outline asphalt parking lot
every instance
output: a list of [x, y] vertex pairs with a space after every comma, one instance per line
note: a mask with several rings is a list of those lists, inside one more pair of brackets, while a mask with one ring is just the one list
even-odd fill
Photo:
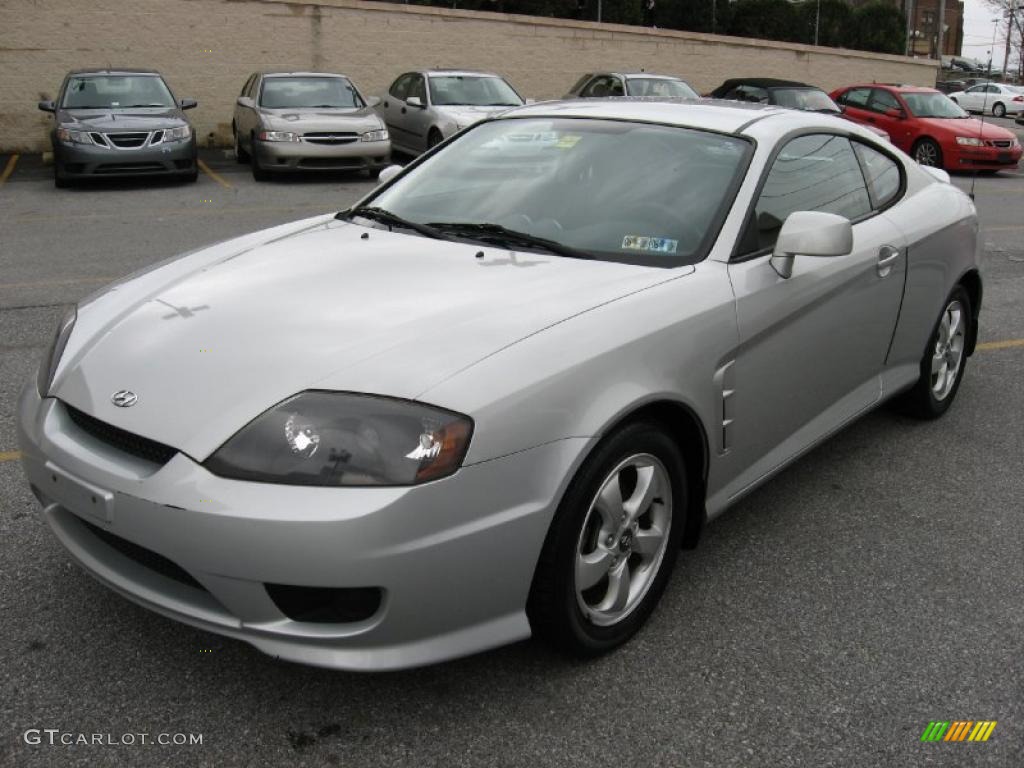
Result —
[[[42, 521], [17, 462], [13, 415], [17, 391], [31, 376], [64, 306], [128, 272], [198, 246], [290, 220], [343, 208], [373, 187], [362, 175], [295, 177], [259, 184], [225, 152], [206, 150], [198, 183], [109, 182], [59, 191], [38, 156], [0, 160], [0, 423], [0, 600], [4, 641], [0, 646], [0, 766], [256, 766], [556, 766], [613, 764], [691, 766], [1019, 766], [1024, 749], [1024, 222], [1024, 171], [978, 178], [976, 192], [986, 241], [986, 289], [978, 351], [971, 360], [955, 406], [942, 421], [913, 422], [885, 409], [867, 417], [807, 456], [710, 526], [698, 550], [684, 553], [658, 611], [638, 638], [613, 655], [585, 664], [566, 661], [534, 641], [430, 668], [378, 675], [337, 673], [275, 661], [242, 644], [174, 623], [123, 600], [78, 571]], [[202, 734], [202, 745], [30, 746], [22, 736], [28, 728], [90, 734]], [[932, 720], [997, 720], [998, 725], [987, 743], [921, 743], [921, 733]]]

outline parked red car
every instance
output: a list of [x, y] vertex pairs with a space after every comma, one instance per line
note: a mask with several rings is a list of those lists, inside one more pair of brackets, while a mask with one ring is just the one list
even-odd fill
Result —
[[856, 122], [884, 129], [888, 133], [893, 144], [909, 154], [921, 164], [952, 170], [994, 170], [1016, 168], [1022, 154], [1022, 148], [1014, 133], [991, 123], [973, 118], [945, 95], [933, 88], [876, 84], [845, 86], [830, 94], [848, 117]]

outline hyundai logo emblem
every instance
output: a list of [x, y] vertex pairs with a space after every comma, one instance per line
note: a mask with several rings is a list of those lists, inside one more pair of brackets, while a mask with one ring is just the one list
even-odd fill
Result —
[[127, 390], [121, 390], [116, 392], [111, 396], [111, 400], [115, 406], [125, 408], [130, 407], [136, 404], [138, 400], [138, 396], [134, 392]]

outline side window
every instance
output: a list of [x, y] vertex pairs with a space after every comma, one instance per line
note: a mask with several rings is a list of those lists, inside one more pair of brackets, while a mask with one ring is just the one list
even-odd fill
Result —
[[871, 89], [865, 88], [855, 88], [847, 91], [840, 95], [839, 103], [857, 108], [866, 109], [869, 98], [871, 94]]
[[591, 72], [582, 76], [572, 87], [568, 93], [580, 93], [585, 83], [592, 77]]
[[735, 96], [737, 100], [755, 103], [769, 103], [770, 99], [767, 90], [758, 87], [750, 86], [740, 86], [736, 89]]
[[1000, 89], [996, 86], [990, 85], [986, 88], [987, 93], [1000, 93]]
[[606, 76], [598, 76], [593, 78], [581, 94], [586, 97], [605, 97], [609, 95], [609, 82], [610, 78]]
[[408, 89], [412, 76], [411, 74], [403, 74], [396, 79], [389, 90], [389, 95], [396, 99], [404, 101], [408, 94]]
[[784, 147], [775, 160], [756, 203], [754, 224], [756, 229], [757, 250], [773, 247], [786, 217], [797, 211], [819, 211], [841, 215], [853, 221], [871, 212], [871, 205], [862, 172], [849, 140], [844, 137], [826, 134], [812, 134], [793, 139]]
[[252, 98], [256, 97], [257, 88], [260, 78], [258, 74], [254, 74], [251, 79], [247, 86], [247, 90], [246, 95]]
[[859, 142], [854, 142], [853, 146], [863, 168], [873, 207], [876, 210], [883, 208], [895, 199], [901, 189], [901, 173], [898, 163], [879, 151]]
[[876, 112], [883, 113], [889, 109], [896, 109], [902, 111], [902, 108], [895, 96], [890, 92], [880, 89], [872, 89], [872, 93], [870, 105], [870, 109]]
[[427, 105], [427, 98], [425, 82], [425, 78], [419, 74], [413, 74], [409, 84], [408, 97], [418, 97], [421, 101], [423, 105]]
[[246, 80], [244, 85], [239, 93], [239, 96], [246, 96], [248, 92], [253, 80], [255, 77], [254, 73]]
[[620, 97], [625, 95], [625, 90], [624, 85], [621, 79], [617, 77], [609, 77], [609, 95], [615, 97]]

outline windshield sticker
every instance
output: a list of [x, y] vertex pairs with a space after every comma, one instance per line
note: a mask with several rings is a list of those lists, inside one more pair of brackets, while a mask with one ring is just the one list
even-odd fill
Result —
[[566, 134], [559, 139], [555, 145], [557, 148], [564, 149], [569, 149], [575, 146], [579, 142], [582, 137], [581, 135]]
[[629, 250], [655, 252], [673, 254], [677, 252], [678, 241], [673, 239], [633, 235], [628, 235], [623, 238], [621, 248], [624, 250]]

